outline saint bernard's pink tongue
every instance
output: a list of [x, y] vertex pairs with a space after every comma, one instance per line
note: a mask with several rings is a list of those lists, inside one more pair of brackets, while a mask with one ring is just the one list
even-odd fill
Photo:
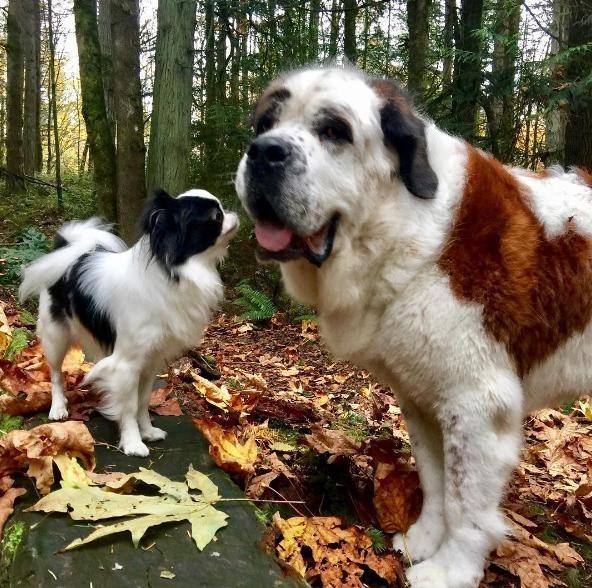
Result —
[[256, 222], [255, 227], [255, 235], [258, 242], [263, 248], [273, 252], [281, 251], [288, 246], [293, 236], [293, 232], [288, 227], [281, 227], [270, 223]]

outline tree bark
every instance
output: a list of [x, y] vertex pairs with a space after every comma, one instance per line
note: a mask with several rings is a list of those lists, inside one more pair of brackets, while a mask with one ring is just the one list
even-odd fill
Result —
[[516, 62], [519, 52], [518, 39], [520, 20], [520, 3], [515, 0], [497, 0], [494, 35], [494, 44], [491, 73], [491, 115], [488, 122], [492, 153], [498, 158], [506, 162], [511, 162], [514, 154], [515, 134], [515, 118], [514, 114]]
[[337, 55], [339, 27], [341, 14], [340, 7], [341, 9], [342, 0], [332, 0], [330, 27], [330, 32], [328, 54], [331, 59], [335, 59]]
[[63, 209], [61, 166], [61, 157], [57, 110], [55, 58], [55, 42], [53, 26], [52, 0], [47, 0], [48, 32], [49, 56], [49, 71], [51, 94], [53, 105], [52, 111], [53, 115], [52, 121], [54, 154], [57, 197], [57, 206], [60, 213]]
[[452, 84], [453, 61], [454, 41], [454, 35], [455, 23], [458, 17], [455, 0], [445, 0], [444, 25], [443, 37], [444, 49], [443, 63], [442, 82], [442, 89], [443, 93], [448, 92]]
[[95, 0], [74, 0], [74, 11], [79, 61], [82, 107], [89, 144], [90, 155], [93, 165], [93, 179], [98, 198], [99, 213], [112, 223], [117, 221], [116, 188], [116, 169], [114, 141], [106, 112], [102, 72], [102, 60], [98, 34], [96, 4]]
[[351, 64], [356, 64], [357, 58], [357, 49], [356, 26], [357, 15], [358, 11], [357, 0], [343, 0], [344, 16], [344, 54]]
[[40, 162], [39, 158], [40, 134], [40, 66], [40, 9], [39, 0], [23, 0], [24, 22], [24, 34], [23, 38], [24, 46], [25, 79], [24, 86], [24, 108], [23, 141], [24, 171], [26, 175], [32, 175], [39, 170]]
[[[545, 122], [545, 146], [544, 161], [545, 165], [563, 164], [564, 156], [565, 133], [567, 122], [567, 102], [563, 99], [547, 114]], [[551, 38], [550, 57], [555, 55], [567, 48], [569, 5], [569, 0], [553, 0], [553, 22], [551, 28], [555, 38]], [[561, 64], [555, 67], [551, 73], [553, 87], [558, 88], [565, 84], [565, 66]]]
[[111, 28], [114, 84], [113, 89], [117, 135], [116, 164], [118, 225], [121, 236], [130, 244], [138, 237], [138, 224], [146, 198], [145, 155], [142, 102], [140, 77], [139, 4], [138, 0], [111, 0]]
[[24, 16], [22, 0], [10, 0], [8, 5], [7, 22], [7, 87], [6, 110], [7, 123], [6, 140], [6, 166], [9, 173], [7, 183], [10, 191], [17, 192], [24, 190], [24, 183], [22, 179], [24, 159], [23, 154], [23, 100], [24, 78], [23, 26]]
[[452, 107], [452, 130], [463, 137], [472, 138], [475, 133], [477, 111], [481, 96], [482, 68], [482, 45], [480, 37], [476, 32], [482, 27], [483, 5], [483, 0], [461, 0], [461, 15], [456, 42], [454, 82], [453, 86]]
[[[565, 133], [565, 165], [572, 165], [584, 167], [592, 172], [592, 97], [587, 85], [571, 91], [576, 94], [568, 106], [568, 120]], [[592, 42], [592, 14], [589, 8], [589, 0], [574, 0], [571, 4], [568, 33], [568, 44], [570, 48], [580, 47]], [[573, 52], [567, 67], [567, 80], [575, 87], [592, 73], [592, 49]]]
[[98, 0], [98, 32], [101, 51], [102, 63], [102, 74], [105, 98], [105, 105], [107, 117], [111, 126], [113, 138], [116, 133], [115, 120], [116, 116], [115, 113], [114, 94], [112, 33], [111, 29], [112, 25], [112, 4], [113, 0]]
[[175, 194], [180, 193], [189, 187], [192, 91], [193, 63], [194, 56], [193, 41], [196, 22], [196, 0], [188, 0], [181, 2], [174, 0], [160, 0], [158, 8], [158, 25], [152, 117], [148, 158], [148, 168], [147, 181], [149, 189], [159, 186]]
[[425, 92], [425, 78], [427, 63], [427, 58], [429, 35], [429, 17], [432, 0], [407, 0], [408, 47], [408, 85], [410, 90], [419, 97], [423, 96]]
[[310, 5], [310, 10], [308, 26], [308, 61], [314, 61], [318, 59], [319, 45], [319, 19], [321, 4], [320, 0], [311, 0]]

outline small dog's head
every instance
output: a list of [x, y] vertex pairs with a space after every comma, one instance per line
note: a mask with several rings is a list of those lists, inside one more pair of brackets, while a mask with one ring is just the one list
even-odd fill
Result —
[[225, 211], [217, 198], [205, 190], [190, 190], [175, 198], [162, 190], [156, 190], [146, 206], [142, 221], [142, 232], [149, 237], [151, 253], [164, 270], [171, 276], [177, 275], [176, 269], [194, 256], [203, 255], [209, 260], [216, 262], [223, 258], [231, 238], [235, 235], [239, 225], [238, 218], [234, 213]]
[[428, 161], [424, 123], [414, 111], [403, 90], [395, 83], [370, 78], [353, 69], [329, 67], [299, 71], [282, 76], [270, 84], [256, 106], [253, 119], [256, 136], [239, 164], [236, 182], [237, 193], [247, 211], [255, 219], [255, 234], [265, 257], [283, 261], [304, 257], [319, 266], [331, 253], [338, 226], [346, 222], [351, 226], [359, 225], [376, 213], [376, 198], [387, 193], [397, 198], [434, 198], [439, 182]]

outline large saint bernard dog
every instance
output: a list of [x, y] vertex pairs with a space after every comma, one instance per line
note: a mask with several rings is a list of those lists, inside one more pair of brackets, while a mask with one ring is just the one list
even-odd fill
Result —
[[556, 405], [592, 390], [592, 175], [578, 168], [567, 172], [555, 168], [540, 174], [508, 167], [418, 115], [398, 84], [368, 77], [358, 71], [330, 67], [293, 72], [274, 81], [263, 94], [254, 112], [255, 137], [240, 163], [236, 180], [237, 194], [253, 219], [261, 257], [279, 261], [286, 288], [295, 299], [317, 307], [324, 339], [332, 352], [369, 370], [398, 394], [411, 438], [424, 494], [422, 515], [405, 536], [396, 536], [393, 543], [413, 564], [407, 573], [412, 588], [473, 588], [479, 584], [486, 558], [506, 531], [499, 504], [521, 447], [521, 421], [531, 410]]

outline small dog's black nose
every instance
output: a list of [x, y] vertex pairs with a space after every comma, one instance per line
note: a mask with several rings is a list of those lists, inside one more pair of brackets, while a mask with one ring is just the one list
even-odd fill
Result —
[[251, 163], [256, 163], [266, 165], [272, 167], [280, 167], [285, 165], [290, 158], [291, 150], [290, 144], [285, 140], [279, 137], [267, 136], [262, 136], [254, 139], [248, 150], [247, 155]]

